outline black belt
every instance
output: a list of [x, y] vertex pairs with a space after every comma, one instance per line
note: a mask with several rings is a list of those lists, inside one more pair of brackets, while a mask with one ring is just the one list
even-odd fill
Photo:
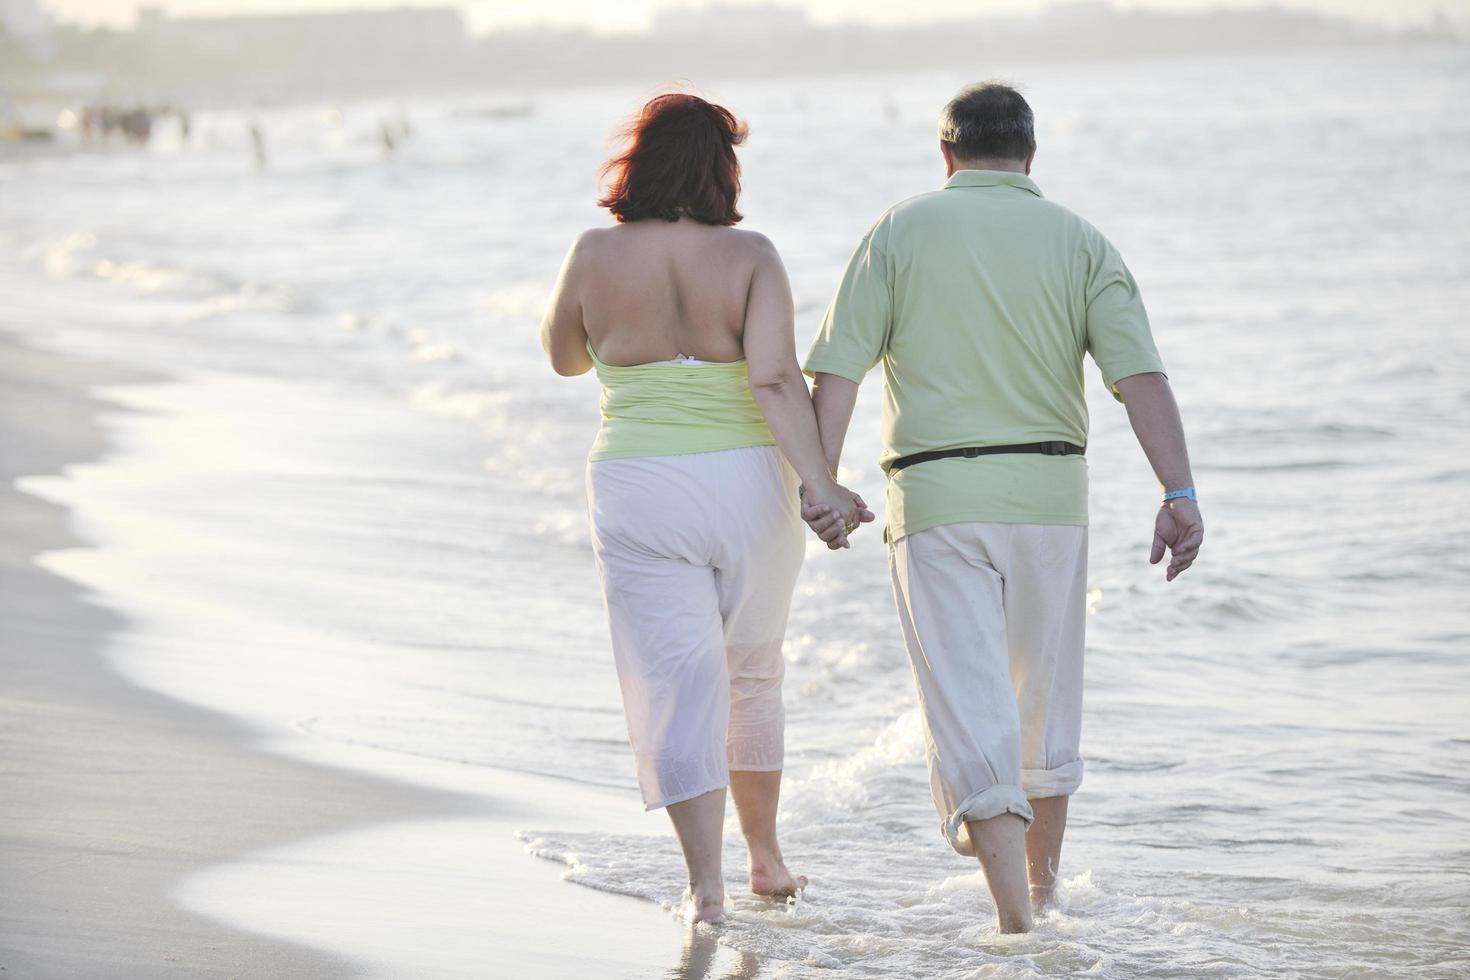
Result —
[[1031, 453], [1057, 456], [1080, 455], [1085, 454], [1085, 447], [1062, 441], [1052, 441], [1026, 444], [987, 446], [976, 446], [945, 450], [927, 451], [900, 457], [892, 462], [886, 471], [890, 474], [917, 463], [946, 458], [973, 458], [986, 455], [1001, 454]]

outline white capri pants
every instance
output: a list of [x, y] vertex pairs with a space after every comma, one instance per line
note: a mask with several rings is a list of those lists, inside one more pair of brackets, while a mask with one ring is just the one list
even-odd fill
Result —
[[931, 789], [944, 837], [961, 855], [975, 854], [966, 822], [984, 820], [1006, 812], [1021, 816], [1029, 827], [1034, 815], [1027, 800], [1072, 795], [1083, 778], [1080, 747], [1088, 533], [1085, 526], [970, 522], [937, 526], [908, 535], [890, 545], [890, 565], [897, 604], [924, 718]]
[[792, 595], [805, 548], [795, 473], [775, 447], [761, 446], [701, 453], [599, 460], [588, 464], [587, 485], [594, 554], [604, 587], [614, 656], [643, 800], [648, 810], [663, 807], [727, 786], [729, 771], [778, 771], [783, 765], [782, 645]]

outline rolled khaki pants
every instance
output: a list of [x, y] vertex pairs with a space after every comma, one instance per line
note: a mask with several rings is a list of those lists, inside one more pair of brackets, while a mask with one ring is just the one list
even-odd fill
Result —
[[895, 595], [924, 718], [931, 789], [944, 837], [960, 854], [975, 854], [966, 823], [1010, 812], [1032, 822], [1031, 799], [1070, 795], [1079, 787], [1083, 772], [1080, 744], [1086, 594], [1087, 530], [1085, 526], [970, 522], [937, 526], [907, 535], [890, 546], [890, 565]]

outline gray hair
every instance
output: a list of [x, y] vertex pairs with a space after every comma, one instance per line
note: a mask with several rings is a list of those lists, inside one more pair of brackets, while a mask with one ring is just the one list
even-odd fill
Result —
[[939, 137], [958, 158], [966, 160], [1005, 159], [1024, 160], [1035, 150], [1034, 115], [1030, 106], [1016, 89], [1000, 82], [990, 81], [963, 88], [944, 108], [939, 118]]

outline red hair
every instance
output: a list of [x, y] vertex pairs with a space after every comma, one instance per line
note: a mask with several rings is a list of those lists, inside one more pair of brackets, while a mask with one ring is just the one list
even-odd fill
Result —
[[748, 128], [726, 109], [691, 94], [674, 93], [657, 96], [645, 104], [625, 133], [626, 148], [602, 167], [602, 175], [609, 180], [607, 193], [597, 204], [610, 210], [620, 223], [653, 217], [675, 222], [683, 214], [705, 224], [733, 225], [743, 218], [736, 205], [740, 190], [740, 169], [734, 148], [745, 140]]

